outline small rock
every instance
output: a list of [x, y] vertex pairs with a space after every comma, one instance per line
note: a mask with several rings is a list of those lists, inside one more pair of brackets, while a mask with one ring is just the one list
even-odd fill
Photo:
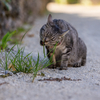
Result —
[[0, 74], [0, 76], [4, 77], [11, 76], [14, 74], [10, 71], [6, 70], [5, 71], [1, 71]]
[[8, 75], [8, 76], [12, 76], [13, 74], [11, 71], [5, 70], [5, 75], [9, 74]]
[[24, 72], [23, 74], [23, 72], [20, 72], [18, 73], [15, 74], [20, 78], [23, 77]]

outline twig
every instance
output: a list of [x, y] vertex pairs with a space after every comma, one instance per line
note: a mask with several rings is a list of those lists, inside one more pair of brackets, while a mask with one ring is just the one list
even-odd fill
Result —
[[73, 81], [81, 81], [81, 79], [75, 79], [67, 78], [64, 76], [65, 77], [57, 78], [51, 78], [51, 77], [47, 79], [43, 78], [45, 79], [40, 79], [37, 81], [58, 81], [59, 82], [64, 80]]

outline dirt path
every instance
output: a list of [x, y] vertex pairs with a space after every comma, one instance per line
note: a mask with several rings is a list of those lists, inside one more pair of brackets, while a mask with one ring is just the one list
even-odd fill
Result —
[[[70, 6], [63, 6], [58, 7], [57, 5], [49, 5], [48, 8], [51, 11], [53, 18], [62, 19], [66, 20], [67, 21], [73, 25], [77, 30], [79, 34], [79, 36], [83, 39], [87, 46], [88, 50], [87, 59], [87, 65], [79, 68], [75, 68], [69, 67], [66, 71], [64, 70], [60, 71], [56, 69], [49, 69], [47, 68], [41, 71], [45, 74], [45, 77], [37, 76], [33, 84], [31, 81], [31, 74], [25, 75], [27, 74], [19, 73], [18, 74], [5, 78], [0, 78], [0, 100], [100, 100], [100, 43], [100, 6], [96, 7], [74, 6], [68, 5]], [[24, 44], [22, 44], [26, 46], [26, 52], [30, 52], [33, 51], [33, 56], [35, 56], [36, 58], [38, 51], [40, 54], [42, 58], [43, 56], [42, 52], [42, 48], [39, 44], [39, 30], [42, 25], [47, 22], [47, 16], [43, 16], [43, 17], [38, 19], [32, 29], [28, 34], [34, 34], [34, 37], [30, 37], [26, 36], [24, 39]], [[52, 77], [55, 78], [59, 78], [64, 77], [64, 76], [70, 79], [66, 80], [58, 81], [38, 81], [38, 79], [48, 78]], [[3, 82], [7, 82], [6, 84], [2, 84]]]

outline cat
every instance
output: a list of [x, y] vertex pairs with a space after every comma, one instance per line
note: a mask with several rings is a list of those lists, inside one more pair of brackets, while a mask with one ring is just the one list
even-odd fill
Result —
[[[40, 30], [40, 44], [45, 46], [47, 50], [48, 58], [49, 58], [49, 60], [52, 55], [52, 60], [53, 64], [48, 67], [50, 68], [54, 68], [59, 67], [60, 70], [66, 70], [68, 66], [77, 67], [84, 66], [86, 64], [87, 48], [85, 44], [79, 36], [78, 38], [78, 34], [75, 28], [67, 22], [61, 19], [56, 19], [52, 20], [52, 16], [53, 15], [49, 14], [47, 23], [43, 25], [41, 29]], [[54, 50], [55, 47], [55, 52]]]

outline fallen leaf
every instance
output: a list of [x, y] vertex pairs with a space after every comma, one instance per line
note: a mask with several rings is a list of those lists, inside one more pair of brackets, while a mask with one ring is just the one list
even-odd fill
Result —
[[11, 63], [8, 68], [9, 69], [13, 70], [11, 71], [16, 71], [15, 66]]
[[34, 37], [34, 34], [27, 34], [28, 37]]

